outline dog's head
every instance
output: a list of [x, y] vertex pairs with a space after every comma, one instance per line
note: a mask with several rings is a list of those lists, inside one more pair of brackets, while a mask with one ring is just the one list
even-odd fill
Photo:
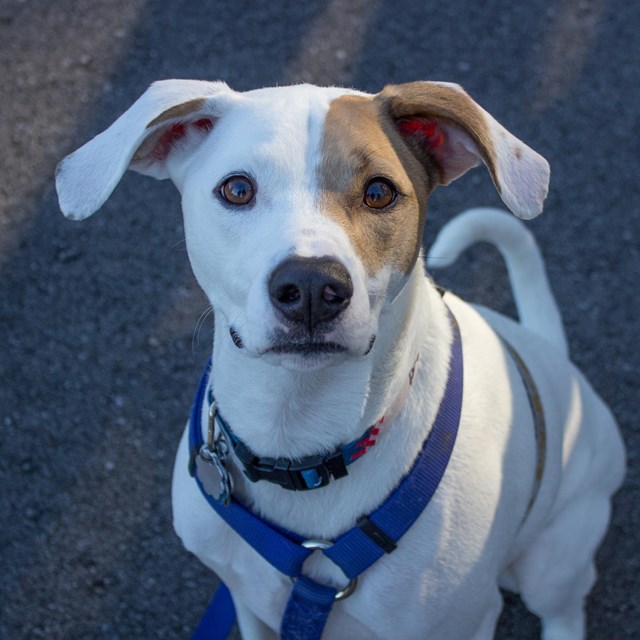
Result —
[[386, 87], [380, 94], [370, 95], [344, 89], [297, 86], [236, 93], [223, 83], [171, 80], [156, 83], [112, 126], [63, 161], [58, 168], [57, 185], [61, 209], [70, 219], [84, 219], [101, 207], [127, 168], [161, 179], [170, 177], [181, 192], [188, 252], [197, 279], [226, 326], [215, 326], [249, 355], [294, 368], [313, 368], [348, 358], [361, 358], [371, 350], [383, 306], [395, 298], [408, 278], [419, 255], [429, 193], [439, 184], [447, 184], [483, 161], [506, 205], [520, 217], [531, 218], [541, 211], [550, 173], [546, 161], [507, 131], [455, 84], [420, 82]]

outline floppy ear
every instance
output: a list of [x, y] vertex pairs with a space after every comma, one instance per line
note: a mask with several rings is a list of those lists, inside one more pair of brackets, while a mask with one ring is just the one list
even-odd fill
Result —
[[458, 85], [438, 82], [415, 82], [399, 85], [388, 85], [378, 96], [387, 114], [393, 119], [400, 134], [418, 157], [425, 154], [434, 159], [439, 170], [440, 182], [446, 185], [483, 161], [503, 201], [519, 218], [530, 219], [541, 213], [548, 190], [550, 170], [546, 160], [510, 133], [474, 101]]
[[61, 210], [70, 219], [83, 219], [91, 215], [104, 204], [127, 168], [161, 179], [169, 177], [166, 160], [178, 146], [197, 144], [211, 129], [221, 110], [221, 97], [230, 97], [235, 94], [225, 83], [185, 80], [166, 80], [155, 83], [119, 118], [108, 128], [61, 162], [56, 170], [56, 186]]

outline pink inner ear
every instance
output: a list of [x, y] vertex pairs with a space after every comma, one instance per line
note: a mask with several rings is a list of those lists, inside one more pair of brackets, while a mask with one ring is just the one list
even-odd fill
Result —
[[445, 140], [445, 134], [441, 127], [435, 121], [416, 118], [400, 120], [398, 124], [402, 135], [409, 136], [415, 136], [422, 139], [427, 147], [434, 149], [444, 144]]
[[179, 122], [175, 123], [162, 133], [156, 142], [153, 151], [154, 158], [161, 161], [167, 158], [171, 152], [179, 142], [179, 141], [185, 137], [190, 129], [195, 130], [201, 133], [207, 133], [213, 128], [213, 122], [207, 118], [203, 118], [192, 122]]
[[213, 123], [210, 119], [206, 118], [202, 118], [194, 122], [193, 125], [201, 131], [204, 132], [208, 132], [213, 128]]

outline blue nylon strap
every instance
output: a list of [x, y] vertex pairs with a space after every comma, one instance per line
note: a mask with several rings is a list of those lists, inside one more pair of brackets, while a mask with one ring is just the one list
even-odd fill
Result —
[[235, 622], [236, 618], [234, 605], [229, 590], [225, 585], [221, 583], [214, 595], [205, 613], [191, 637], [191, 640], [226, 640]]
[[296, 581], [285, 609], [280, 631], [280, 640], [320, 640], [326, 621], [333, 605], [336, 589], [318, 584], [305, 576], [301, 576]]
[[[456, 439], [462, 404], [463, 382], [463, 364], [461, 338], [457, 324], [453, 319], [452, 324], [454, 336], [451, 355], [449, 375], [446, 388], [435, 423], [413, 467], [383, 504], [367, 517], [391, 539], [397, 543], [420, 515], [435, 492], [446, 469]], [[354, 578], [365, 570], [386, 552], [359, 528], [355, 527], [338, 538], [334, 545], [322, 552], [340, 567], [348, 578]]]
[[304, 561], [313, 551], [306, 549], [276, 530], [274, 526], [269, 524], [249, 511], [233, 499], [228, 506], [224, 506], [205, 492], [200, 482], [196, 476], [196, 481], [202, 493], [216, 513], [259, 553], [266, 560], [282, 573], [288, 576], [299, 576]]
[[[384, 536], [396, 543], [420, 515], [433, 495], [446, 469], [456, 439], [462, 403], [463, 385], [463, 366], [461, 336], [456, 322], [452, 315], [453, 341], [447, 385], [434, 425], [413, 467], [383, 504], [367, 517]], [[274, 526], [259, 518], [232, 499], [228, 506], [224, 506], [206, 493], [196, 475], [196, 481], [204, 496], [215, 511], [266, 560], [285, 575], [298, 576], [284, 614], [281, 630], [283, 640], [319, 640], [334, 600], [335, 589], [318, 584], [300, 574], [303, 562], [313, 552], [299, 545], [300, 537]], [[323, 550], [324, 554], [336, 563], [349, 579], [355, 578], [383, 555], [385, 550], [357, 526], [339, 537], [333, 546]], [[191, 450], [202, 445], [201, 410], [209, 375], [210, 363], [200, 382], [192, 410], [189, 434]], [[219, 619], [212, 602], [204, 617], [217, 620], [220, 628], [228, 622]]]
[[[313, 552], [288, 537], [282, 529], [277, 530], [274, 526], [259, 518], [232, 498], [230, 503], [227, 507], [216, 500], [206, 492], [196, 474], [194, 478], [203, 496], [220, 517], [224, 520], [264, 558], [271, 564], [284, 574], [290, 576], [299, 576], [303, 561]], [[211, 364], [210, 361], [200, 381], [190, 418], [189, 440], [191, 450], [203, 444], [201, 426], [201, 410], [208, 380], [208, 375]]]

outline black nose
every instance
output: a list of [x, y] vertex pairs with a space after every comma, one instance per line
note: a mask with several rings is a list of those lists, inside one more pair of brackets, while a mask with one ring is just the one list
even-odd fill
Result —
[[305, 325], [310, 333], [320, 323], [333, 320], [349, 305], [353, 292], [352, 281], [345, 267], [335, 259], [327, 257], [315, 258], [304, 258], [299, 257], [287, 259], [278, 265], [272, 273], [267, 286], [272, 303], [288, 320]]

